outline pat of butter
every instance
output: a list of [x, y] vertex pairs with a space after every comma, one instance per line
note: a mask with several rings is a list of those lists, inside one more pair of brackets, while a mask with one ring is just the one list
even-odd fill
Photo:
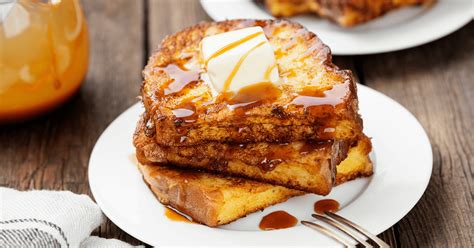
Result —
[[273, 50], [261, 27], [251, 27], [206, 37], [202, 40], [201, 47], [201, 55], [205, 65], [205, 69], [208, 75], [214, 90], [218, 92], [237, 92], [243, 87], [257, 83], [266, 82], [270, 82], [275, 83], [279, 82], [279, 75], [275, 57]]

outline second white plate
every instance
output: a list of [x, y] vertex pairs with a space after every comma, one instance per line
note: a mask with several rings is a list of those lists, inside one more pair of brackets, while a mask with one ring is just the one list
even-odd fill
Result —
[[[473, 0], [438, 0], [431, 8], [415, 7], [408, 7], [393, 11], [381, 17], [364, 24], [351, 28], [343, 28], [327, 20], [319, 18], [314, 15], [306, 15], [289, 18], [300, 23], [313, 32], [326, 44], [330, 47], [334, 55], [354, 55], [379, 53], [400, 50], [421, 45], [445, 36], [457, 30], [473, 19]], [[269, 19], [273, 18], [262, 5], [258, 4], [253, 0], [200, 0], [204, 10], [215, 20], [219, 21], [230, 19], [248, 18], [253, 19]]]
[[[92, 152], [89, 164], [89, 183], [96, 201], [106, 215], [118, 226], [133, 236], [153, 246], [169, 246], [173, 245], [188, 246], [222, 246], [226, 245], [245, 246], [340, 246], [335, 241], [315, 231], [301, 225], [292, 228], [272, 231], [262, 231], [258, 229], [259, 222], [264, 215], [277, 210], [284, 210], [295, 216], [300, 220], [312, 220], [313, 202], [324, 197], [310, 194], [293, 198], [285, 202], [268, 208], [261, 212], [257, 212], [230, 224], [217, 228], [211, 228], [201, 225], [170, 221], [164, 214], [164, 207], [158, 202], [144, 182], [136, 166], [129, 158], [136, 152], [132, 144], [132, 137], [138, 117], [144, 110], [138, 102], [122, 114], [106, 129], [97, 142]], [[375, 174], [370, 178], [359, 179], [334, 188], [331, 194], [325, 197], [335, 199], [341, 203], [341, 209], [338, 213], [361, 225], [373, 233], [379, 234], [397, 222], [410, 211], [420, 198], [425, 190], [430, 179], [432, 167], [432, 156], [430, 143], [424, 130], [415, 118], [402, 106], [386, 96], [365, 86], [358, 85], [358, 93], [360, 104], [360, 111], [364, 120], [365, 132], [372, 139], [374, 150], [372, 156], [375, 167]]]

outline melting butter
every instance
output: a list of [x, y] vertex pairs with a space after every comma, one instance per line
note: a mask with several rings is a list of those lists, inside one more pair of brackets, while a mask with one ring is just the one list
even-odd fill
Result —
[[265, 82], [277, 84], [279, 80], [278, 68], [273, 50], [261, 27], [251, 27], [228, 32], [206, 37], [201, 41], [201, 57], [204, 62], [205, 69], [212, 87], [217, 93], [228, 92], [237, 92], [241, 89], [247, 86], [258, 83]]

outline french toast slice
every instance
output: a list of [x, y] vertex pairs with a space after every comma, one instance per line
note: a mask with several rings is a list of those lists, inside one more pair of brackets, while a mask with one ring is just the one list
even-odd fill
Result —
[[161, 146], [155, 142], [154, 136], [147, 136], [143, 117], [138, 124], [134, 136], [134, 144], [138, 153], [143, 153], [147, 161], [162, 164], [171, 164], [178, 167], [200, 169], [230, 175], [248, 178], [254, 180], [282, 186], [322, 195], [328, 194], [335, 182], [336, 165], [346, 158], [350, 144], [345, 141], [293, 142], [281, 144], [264, 142], [243, 144], [242, 145], [212, 142], [194, 146]]
[[336, 170], [336, 185], [338, 185], [351, 180], [362, 177], [370, 177], [373, 173], [373, 165], [371, 160], [369, 154], [372, 150], [372, 144], [370, 140], [366, 135], [362, 135], [357, 142], [349, 149], [347, 157], [342, 162], [337, 165]]
[[289, 17], [302, 14], [313, 13], [325, 18], [327, 18], [345, 27], [349, 27], [369, 21], [378, 17], [392, 10], [407, 6], [424, 4], [425, 5], [431, 5], [435, 0], [334, 0], [330, 1], [324, 0], [265, 0], [265, 4], [269, 12], [276, 17]]
[[[151, 57], [143, 72], [144, 81], [140, 90], [148, 119], [147, 126], [161, 135], [156, 136], [157, 143], [164, 146], [184, 146], [204, 144], [210, 142], [230, 143], [273, 142], [281, 143], [303, 140], [356, 140], [362, 129], [362, 122], [357, 112], [358, 108], [356, 85], [350, 71], [341, 70], [332, 63], [330, 49], [319, 40], [314, 33], [310, 32], [299, 24], [283, 20], [230, 20], [221, 22], [204, 22], [167, 37], [162, 42], [160, 47]], [[281, 80], [278, 90], [282, 93], [272, 102], [258, 102], [257, 106], [234, 108], [224, 101], [219, 101], [202, 75], [202, 64], [199, 57], [199, 44], [203, 37], [253, 26], [261, 26], [274, 51]], [[183, 109], [187, 112], [192, 112], [191, 118], [183, 118], [175, 113]]]
[[283, 202], [294, 196], [305, 194], [303, 192], [282, 187], [239, 178], [228, 177], [197, 171], [192, 171], [169, 167], [161, 165], [148, 165], [139, 163], [139, 168], [143, 176], [145, 181], [161, 203], [172, 207], [191, 217], [193, 221], [213, 227], [226, 224], [252, 213], [278, 203]]
[[[251, 213], [275, 204], [283, 202], [292, 197], [304, 194], [304, 192], [242, 178], [232, 177], [196, 170], [189, 170], [170, 166], [162, 165], [148, 161], [142, 150], [138, 149], [136, 155], [139, 162], [139, 167], [145, 181], [161, 203], [171, 206], [189, 216], [195, 221], [210, 226], [216, 226], [226, 224]], [[364, 136], [355, 146], [350, 149], [348, 157], [337, 166], [336, 185], [340, 184], [353, 179], [372, 175], [373, 166], [368, 155], [370, 145], [370, 140]]]

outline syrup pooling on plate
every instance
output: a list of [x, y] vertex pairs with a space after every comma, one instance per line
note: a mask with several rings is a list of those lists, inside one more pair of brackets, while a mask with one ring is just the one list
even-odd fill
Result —
[[314, 211], [319, 214], [323, 214], [326, 212], [334, 212], [338, 211], [340, 206], [339, 202], [333, 199], [325, 199], [315, 202], [314, 207]]
[[275, 211], [263, 217], [258, 227], [262, 230], [271, 230], [288, 228], [292, 227], [296, 225], [298, 221], [299, 220], [292, 215], [284, 211]]
[[170, 220], [180, 222], [194, 223], [194, 222], [188, 219], [188, 218], [174, 210], [168, 207], [165, 207], [165, 216]]

